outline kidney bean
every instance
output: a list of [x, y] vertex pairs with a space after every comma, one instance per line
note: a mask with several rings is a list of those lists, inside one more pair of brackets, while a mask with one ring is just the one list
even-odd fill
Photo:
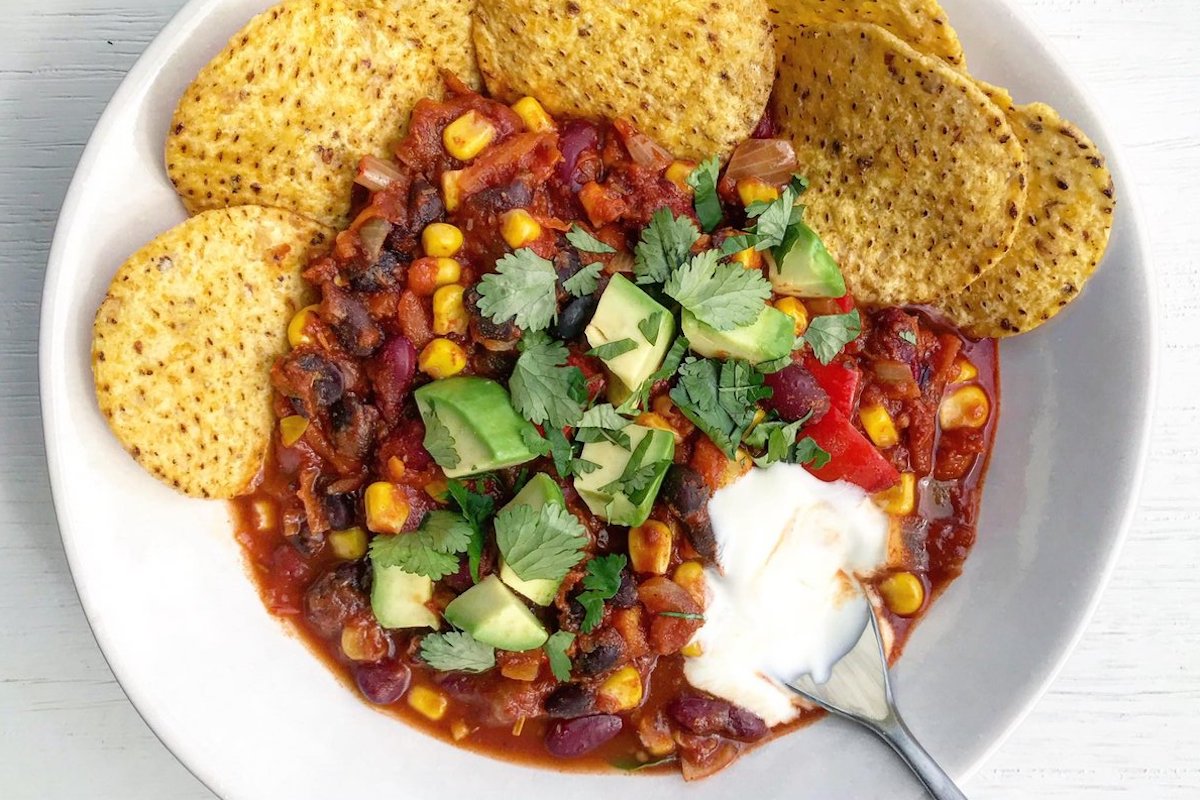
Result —
[[397, 702], [408, 690], [411, 680], [411, 669], [401, 662], [383, 662], [379, 663], [362, 664], [355, 671], [356, 682], [365, 699], [376, 704], [385, 705]]
[[693, 696], [676, 697], [668, 706], [667, 712], [674, 720], [691, 733], [704, 736], [715, 734], [742, 741], [753, 741], [763, 738], [769, 730], [764, 721], [747, 710], [735, 706], [723, 700]]
[[555, 757], [564, 758], [578, 757], [594, 750], [613, 738], [621, 731], [624, 721], [617, 715], [595, 715], [564, 721], [554, 721], [546, 734], [545, 743], [547, 751]]
[[554, 690], [543, 702], [543, 706], [547, 715], [557, 718], [575, 718], [584, 716], [594, 710], [594, 697], [582, 684], [574, 683], [567, 683]]
[[811, 413], [811, 421], [815, 422], [820, 420], [830, 408], [830, 399], [810, 372], [802, 364], [793, 364], [777, 372], [766, 376], [765, 382], [773, 391], [772, 397], [765, 401], [767, 406], [775, 410], [785, 421], [796, 421]]

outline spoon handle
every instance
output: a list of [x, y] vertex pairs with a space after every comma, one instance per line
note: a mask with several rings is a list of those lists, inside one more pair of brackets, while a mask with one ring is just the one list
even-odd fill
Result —
[[917, 740], [898, 715], [893, 711], [889, 720], [875, 728], [876, 732], [897, 752], [924, 785], [931, 797], [937, 800], [967, 800], [962, 792]]

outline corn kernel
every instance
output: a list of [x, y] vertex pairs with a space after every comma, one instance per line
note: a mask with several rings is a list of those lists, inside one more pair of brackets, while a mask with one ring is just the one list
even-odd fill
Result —
[[342, 560], [352, 561], [361, 558], [367, 551], [368, 545], [367, 534], [361, 527], [355, 526], [350, 528], [331, 532], [328, 536], [328, 541], [332, 551], [336, 557]]
[[404, 476], [407, 470], [404, 461], [398, 456], [390, 456], [386, 464], [386, 471], [389, 478], [394, 482], [399, 482]]
[[762, 254], [754, 248], [750, 247], [734, 253], [731, 257], [732, 261], [740, 264], [746, 269], [760, 270], [763, 265], [763, 261]]
[[665, 574], [669, 566], [672, 550], [673, 538], [671, 530], [662, 522], [655, 520], [649, 520], [643, 524], [631, 529], [628, 536], [628, 546], [631, 564], [634, 571], [659, 575]]
[[944, 431], [962, 428], [981, 428], [987, 423], [990, 413], [990, 403], [985, 392], [980, 387], [972, 385], [957, 389], [943, 399], [939, 408], [939, 421]]
[[686, 657], [698, 657], [703, 655], [703, 647], [698, 641], [694, 641], [681, 648], [680, 654]]
[[318, 305], [309, 305], [295, 314], [289, 323], [287, 330], [288, 343], [294, 348], [304, 344], [313, 344], [314, 340], [311, 335], [307, 333], [305, 329], [310, 319], [312, 319], [319, 307]]
[[880, 585], [880, 591], [887, 606], [892, 612], [902, 616], [910, 616], [917, 613], [923, 606], [925, 601], [925, 586], [919, 577], [910, 572], [898, 572], [887, 577]]
[[771, 202], [779, 198], [780, 192], [776, 187], [758, 178], [747, 178], [737, 182], [737, 188], [738, 194], [744, 206], [748, 206], [756, 202]]
[[792, 297], [784, 297], [774, 303], [775, 308], [783, 312], [793, 319], [795, 327], [795, 334], [798, 336], [802, 335], [807, 331], [809, 320], [807, 310], [801, 301]]
[[462, 269], [460, 262], [455, 259], [448, 257], [438, 257], [436, 260], [436, 269], [434, 279], [434, 285], [439, 288], [455, 284], [461, 279]]
[[637, 735], [643, 746], [652, 757], [662, 758], [676, 751], [676, 744], [662, 712], [651, 715], [643, 715], [637, 722]]
[[422, 231], [422, 247], [426, 256], [435, 257], [450, 257], [455, 255], [462, 247], [464, 240], [463, 234], [459, 228], [447, 223], [437, 222], [429, 225]]
[[625, 666], [610, 675], [600, 686], [597, 693], [598, 699], [606, 701], [609, 708], [614, 712], [629, 710], [638, 706], [643, 696], [643, 689], [640, 675], [636, 669], [631, 666]]
[[265, 499], [257, 499], [252, 503], [253, 518], [255, 529], [259, 531], [268, 531], [274, 529], [278, 519], [276, 507], [273, 501]]
[[915, 494], [916, 478], [913, 472], [901, 473], [900, 482], [888, 489], [875, 494], [873, 498], [877, 506], [887, 513], [896, 516], [904, 516], [912, 513], [915, 507]]
[[399, 486], [390, 482], [378, 481], [369, 485], [364, 494], [364, 501], [367, 527], [374, 533], [396, 534], [401, 531], [409, 515], [410, 509], [407, 499]]
[[469, 161], [481, 153], [495, 138], [496, 128], [488, 119], [474, 110], [469, 110], [447, 125], [443, 132], [443, 143], [448, 154], [461, 161]]
[[433, 311], [433, 330], [435, 334], [444, 335], [454, 333], [465, 334], [468, 328], [469, 321], [463, 300], [465, 288], [460, 285], [452, 284], [437, 289], [433, 297], [432, 305]]
[[419, 713], [434, 721], [440, 720], [444, 715], [448, 705], [448, 700], [446, 696], [437, 691], [427, 687], [418, 685], [411, 688], [407, 696], [408, 705]]
[[449, 488], [448, 480], [441, 478], [436, 478], [426, 483], [424, 487], [425, 492], [433, 499], [443, 503], [448, 497]]
[[544, 132], [553, 131], [556, 127], [553, 120], [543, 107], [535, 98], [526, 96], [512, 104], [511, 108], [521, 119], [529, 131], [536, 132]]
[[281, 419], [279, 423], [280, 435], [281, 444], [286, 447], [290, 447], [296, 444], [303, 436], [309, 426], [309, 421], [306, 417], [299, 415], [291, 415]]
[[691, 597], [702, 607], [706, 605], [706, 591], [704, 571], [702, 564], [698, 561], [688, 561], [679, 565], [671, 579], [686, 590]]
[[515, 250], [528, 244], [540, 237], [542, 231], [541, 226], [525, 209], [514, 209], [505, 213], [501, 217], [501, 234], [508, 245]]
[[443, 203], [447, 212], [453, 212], [458, 209], [461, 203], [461, 192], [459, 180], [463, 170], [447, 170], [442, 173], [441, 180], [441, 184], [443, 199]]
[[670, 421], [657, 412], [644, 412], [635, 419], [636, 424], [646, 427], [662, 430], [669, 432], [674, 436], [677, 444], [681, 444], [684, 437], [671, 425]]
[[355, 620], [346, 625], [341, 631], [340, 644], [342, 651], [347, 658], [359, 662], [370, 662], [378, 660], [387, 655], [387, 643], [377, 623], [370, 621]]
[[462, 347], [449, 339], [437, 338], [428, 343], [421, 352], [418, 359], [418, 365], [421, 371], [435, 379], [446, 378], [457, 374], [465, 368], [467, 360], [466, 354]]
[[693, 191], [692, 187], [687, 183], [687, 179], [697, 167], [696, 163], [692, 161], [682, 160], [675, 160], [666, 169], [663, 176], [685, 192], [691, 194]]
[[965, 383], [975, 380], [978, 376], [978, 370], [972, 362], [965, 358], [960, 358], [955, 362], [958, 369], [956, 377], [951, 381], [954, 383]]
[[886, 449], [895, 446], [899, 441], [899, 435], [894, 422], [890, 414], [884, 406], [877, 404], [865, 406], [860, 409], [859, 416], [865, 430], [872, 441], [877, 447]]
[[526, 718], [527, 717], [521, 716], [515, 722], [511, 731], [512, 735], [516, 737], [520, 736], [525, 726]]
[[451, 735], [454, 741], [460, 741], [470, 735], [475, 729], [470, 727], [464, 720], [456, 720], [451, 723], [450, 729]]

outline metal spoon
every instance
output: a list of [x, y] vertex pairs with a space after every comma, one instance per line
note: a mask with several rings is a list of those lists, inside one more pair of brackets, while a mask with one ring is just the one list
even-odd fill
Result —
[[966, 800], [965, 796], [907, 728], [895, 706], [888, 673], [887, 662], [874, 613], [868, 613], [869, 621], [857, 643], [833, 668], [830, 679], [823, 684], [818, 684], [808, 675], [779, 683], [828, 711], [863, 725], [881, 738], [899, 754], [935, 800]]

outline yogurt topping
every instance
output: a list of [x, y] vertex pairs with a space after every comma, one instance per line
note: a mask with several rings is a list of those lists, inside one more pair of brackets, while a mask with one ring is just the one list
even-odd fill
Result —
[[748, 709], [772, 726], [792, 720], [799, 714], [795, 695], [776, 687], [764, 674], [786, 678], [810, 673], [819, 683], [827, 680], [834, 664], [855, 645], [870, 615], [870, 603], [851, 577], [871, 575], [887, 562], [888, 518], [861, 488], [845, 482], [825, 483], [798, 465], [778, 463], [766, 469], [754, 469], [729, 486], [716, 491], [708, 506], [717, 544], [718, 569], [706, 568], [709, 597], [704, 624], [696, 636], [703, 654], [686, 660], [685, 673], [691, 685]]

